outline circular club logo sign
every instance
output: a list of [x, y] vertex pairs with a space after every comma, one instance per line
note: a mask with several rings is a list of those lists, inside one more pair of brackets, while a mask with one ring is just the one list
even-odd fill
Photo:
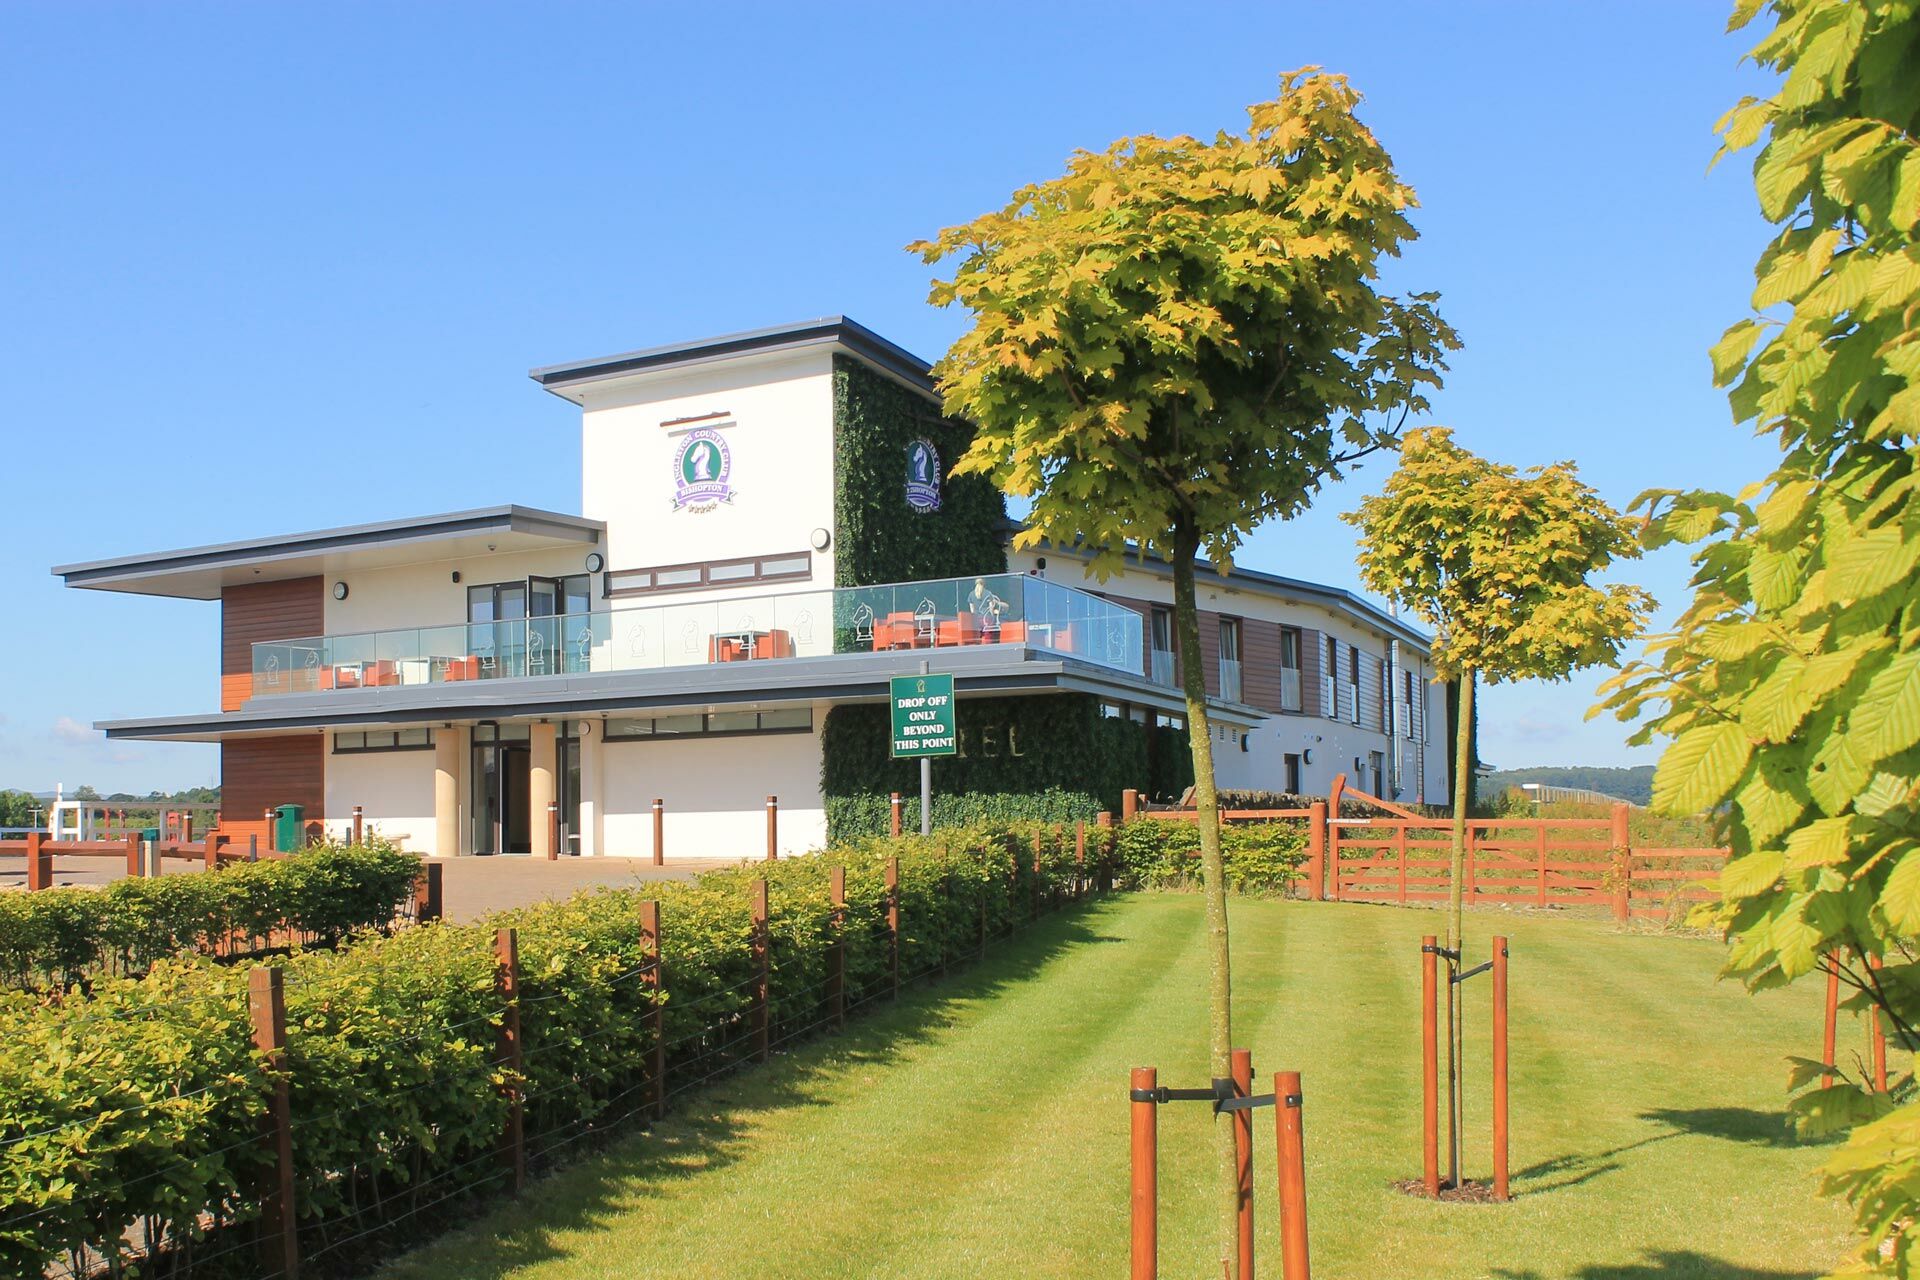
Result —
[[672, 508], [701, 512], [711, 510], [720, 503], [733, 501], [734, 493], [730, 483], [731, 455], [724, 437], [711, 428], [700, 428], [687, 433], [682, 439], [675, 457], [675, 494]]
[[932, 443], [925, 439], [917, 439], [908, 444], [906, 452], [907, 466], [905, 493], [907, 503], [912, 510], [922, 513], [937, 512], [941, 507], [940, 462], [938, 454]]

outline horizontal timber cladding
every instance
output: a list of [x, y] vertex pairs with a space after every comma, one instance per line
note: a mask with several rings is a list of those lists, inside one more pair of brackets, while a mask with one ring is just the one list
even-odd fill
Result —
[[1212, 611], [1197, 610], [1197, 625], [1201, 662], [1206, 692], [1211, 696], [1219, 697], [1219, 625], [1220, 615]]
[[221, 742], [222, 830], [243, 843], [248, 834], [260, 835], [265, 846], [264, 810], [286, 804], [301, 804], [308, 825], [324, 818], [324, 749], [327, 736], [316, 731], [296, 735], [234, 738]]
[[1317, 630], [1303, 628], [1301, 632], [1302, 696], [1302, 712], [1310, 716], [1324, 716], [1326, 712], [1323, 684], [1326, 673], [1326, 642], [1324, 634]]
[[321, 635], [324, 629], [324, 595], [322, 578], [318, 576], [224, 587], [221, 599], [221, 711], [237, 710], [252, 693], [252, 643]]

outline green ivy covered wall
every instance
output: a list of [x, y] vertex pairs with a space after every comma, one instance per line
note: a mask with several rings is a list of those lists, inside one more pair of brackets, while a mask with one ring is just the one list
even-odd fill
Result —
[[1005, 513], [1004, 496], [990, 480], [975, 476], [942, 480], [938, 511], [916, 512], [907, 501], [908, 448], [917, 438], [931, 442], [938, 453], [942, 471], [948, 471], [971, 443], [968, 425], [941, 417], [937, 403], [878, 373], [856, 358], [836, 355], [833, 376], [835, 475], [835, 585], [854, 586], [1005, 572], [1006, 560], [1002, 529]]
[[[995, 819], [1089, 820], [1102, 809], [1118, 814], [1122, 789], [1147, 786], [1149, 765], [1146, 725], [1101, 714], [1097, 698], [1082, 693], [1024, 697], [962, 698], [956, 703], [961, 754], [933, 761], [934, 821], [941, 826]], [[832, 708], [823, 725], [823, 789], [830, 842], [887, 832], [891, 791], [899, 791], [908, 800], [906, 826], [918, 826], [919, 765], [890, 758], [890, 717], [886, 705], [843, 705]]]

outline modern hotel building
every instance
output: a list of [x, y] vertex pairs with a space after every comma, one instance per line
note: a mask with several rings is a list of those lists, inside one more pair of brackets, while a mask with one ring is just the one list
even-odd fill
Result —
[[[983, 480], [945, 476], [969, 440], [968, 426], [942, 417], [926, 363], [849, 319], [828, 319], [533, 370], [534, 380], [582, 409], [582, 499], [578, 516], [510, 505], [58, 566], [68, 586], [220, 602], [219, 710], [101, 724], [109, 738], [220, 743], [225, 833], [263, 833], [264, 809], [298, 803], [310, 826], [338, 830], [356, 805], [376, 828], [428, 854], [535, 853], [646, 854], [653, 848], [653, 801], [664, 802], [668, 856], [743, 856], [763, 849], [765, 798], [778, 795], [782, 851], [800, 852], [881, 822], [888, 790], [912, 790], [905, 767], [887, 760], [886, 682], [927, 666], [956, 676], [961, 755], [933, 764], [937, 816], [995, 802], [1063, 815], [1116, 805], [1118, 788], [1177, 776], [1181, 717], [1167, 567], [1138, 557], [1102, 582], [1070, 548], [1012, 549], [1001, 495]], [[1200, 638], [1222, 787], [1323, 794], [1339, 772], [1367, 791], [1416, 803], [1447, 795], [1446, 703], [1421, 632], [1349, 592], [1241, 567], [1200, 573]]]

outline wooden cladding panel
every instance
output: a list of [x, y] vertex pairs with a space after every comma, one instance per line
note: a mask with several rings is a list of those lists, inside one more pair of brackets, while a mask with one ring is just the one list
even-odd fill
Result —
[[[1218, 696], [1220, 692], [1219, 673], [1219, 614], [1205, 610], [1197, 610], [1197, 627], [1201, 661], [1206, 692], [1211, 696]], [[1180, 673], [1176, 671], [1176, 680]]]
[[1323, 678], [1325, 674], [1326, 639], [1323, 633], [1317, 630], [1303, 628], [1301, 632], [1302, 654], [1302, 711], [1309, 716], [1323, 716], [1328, 712], [1323, 703]]
[[1243, 653], [1243, 702], [1274, 713], [1281, 710], [1280, 685], [1280, 669], [1281, 651], [1279, 625], [1273, 622], [1248, 619], [1241, 622]]
[[265, 836], [264, 810], [284, 804], [302, 804], [308, 824], [324, 819], [324, 733], [314, 732], [283, 736], [231, 738], [221, 742], [222, 832], [235, 835], [242, 845], [249, 833]]
[[221, 710], [237, 710], [252, 693], [252, 643], [320, 635], [324, 627], [324, 595], [322, 578], [316, 576], [225, 587], [222, 592], [221, 645]]

